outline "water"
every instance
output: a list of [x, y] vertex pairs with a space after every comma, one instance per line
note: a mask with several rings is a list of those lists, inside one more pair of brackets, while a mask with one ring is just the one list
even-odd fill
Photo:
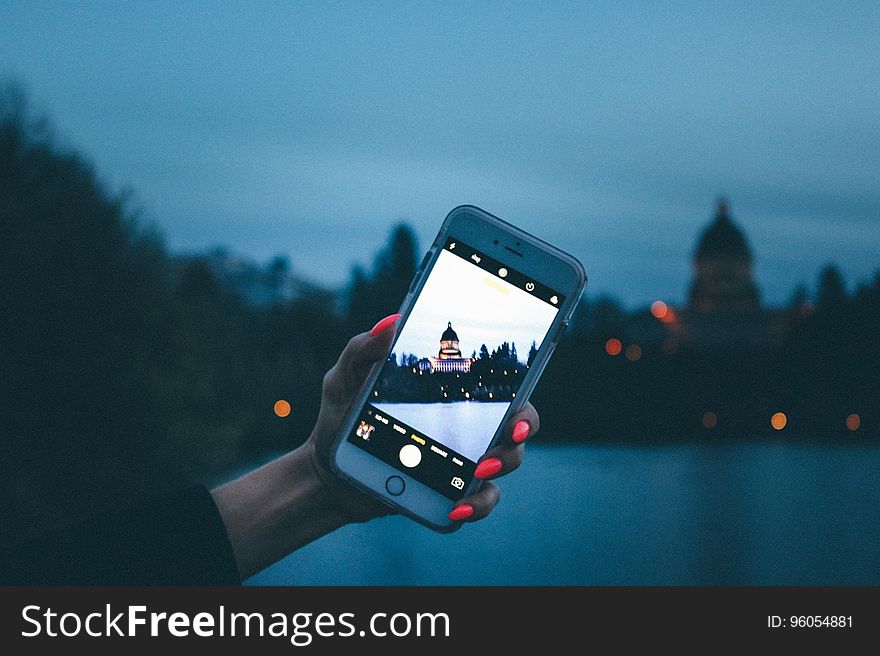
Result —
[[373, 403], [376, 408], [403, 422], [475, 462], [482, 456], [509, 406], [509, 402], [491, 402], [462, 401], [449, 403]]
[[880, 448], [807, 444], [743, 443], [647, 447], [625, 446], [529, 446], [525, 467], [502, 480], [503, 500], [491, 517], [451, 535], [438, 535], [402, 517], [392, 517], [344, 528], [296, 552], [250, 580], [250, 584], [378, 585], [441, 584], [507, 585], [576, 584], [880, 584]]

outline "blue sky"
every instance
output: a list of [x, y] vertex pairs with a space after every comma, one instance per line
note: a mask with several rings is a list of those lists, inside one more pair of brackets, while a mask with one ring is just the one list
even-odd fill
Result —
[[729, 195], [734, 216], [746, 229], [755, 250], [757, 279], [769, 303], [782, 302], [798, 282], [812, 283], [824, 262], [839, 262], [850, 283], [880, 268], [880, 47], [880, 6], [875, 3], [299, 3], [73, 3], [8, 1], [0, 4], [0, 73], [25, 83], [36, 106], [52, 116], [62, 140], [87, 152], [109, 186], [132, 189], [145, 220], [157, 224], [174, 250], [201, 250], [220, 243], [259, 258], [286, 252], [295, 270], [326, 284], [342, 284], [354, 262], [368, 262], [397, 220], [411, 222], [425, 246], [449, 208], [464, 202], [477, 204], [573, 252], [588, 266], [592, 293], [608, 291], [634, 306], [658, 298], [683, 300], [690, 277], [689, 253], [719, 194]]

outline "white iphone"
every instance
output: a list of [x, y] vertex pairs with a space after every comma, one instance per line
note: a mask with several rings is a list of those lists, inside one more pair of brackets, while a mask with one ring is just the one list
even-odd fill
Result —
[[507, 420], [526, 403], [566, 326], [587, 282], [584, 268], [575, 258], [474, 206], [461, 206], [450, 212], [420, 266], [401, 307], [396, 336], [388, 359], [374, 367], [351, 409], [330, 459], [337, 474], [408, 516], [438, 531], [452, 531], [461, 524], [447, 518], [455, 503], [481, 485], [473, 475], [478, 459], [499, 440]]

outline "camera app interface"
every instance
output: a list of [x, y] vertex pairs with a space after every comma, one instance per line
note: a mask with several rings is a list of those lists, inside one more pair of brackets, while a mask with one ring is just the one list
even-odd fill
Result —
[[476, 463], [488, 447], [530, 367], [564, 299], [561, 294], [451, 237], [443, 248], [389, 356], [348, 441], [356, 445], [455, 501], [462, 496], [475, 471]]

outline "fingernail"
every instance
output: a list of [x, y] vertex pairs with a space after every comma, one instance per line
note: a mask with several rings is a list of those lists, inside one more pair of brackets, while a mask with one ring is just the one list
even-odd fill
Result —
[[512, 434], [512, 440], [516, 443], [521, 443], [525, 441], [529, 435], [530, 427], [529, 423], [524, 420], [520, 420], [515, 425]]
[[456, 507], [447, 515], [450, 520], [462, 520], [471, 517], [474, 513], [474, 509], [472, 505], [464, 503]]
[[502, 468], [502, 463], [498, 458], [489, 458], [479, 463], [475, 469], [474, 476], [478, 478], [483, 479], [490, 477], [498, 473]]
[[369, 334], [374, 337], [378, 335], [395, 324], [401, 316], [400, 314], [392, 314], [382, 319], [374, 325]]

